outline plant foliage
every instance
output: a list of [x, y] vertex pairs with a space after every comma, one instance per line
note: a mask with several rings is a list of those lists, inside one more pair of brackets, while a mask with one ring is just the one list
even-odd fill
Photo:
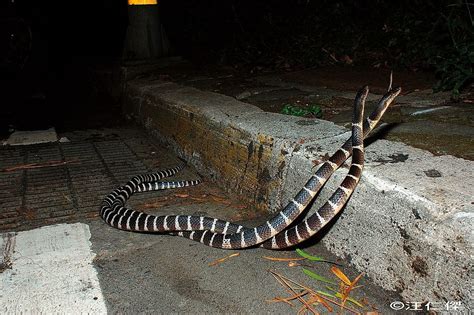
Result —
[[[222, 62], [259, 68], [296, 68], [338, 63], [349, 65], [358, 65], [435, 71], [439, 80], [434, 90], [451, 90], [455, 96], [473, 80], [474, 28], [472, 13], [474, 9], [474, 0], [403, 0], [397, 1], [381, 0], [341, 1], [319, 0], [270, 1], [264, 0], [232, 0], [228, 1], [208, 0], [204, 6], [202, 1], [193, 0], [189, 1], [177, 0], [163, 3], [163, 11], [174, 5], [177, 12], [166, 12], [162, 15], [179, 24], [179, 28], [167, 28], [171, 39], [179, 38], [195, 47], [211, 47], [217, 59]], [[181, 33], [172, 32], [179, 29]]]
[[320, 106], [316, 105], [311, 105], [306, 108], [301, 107], [292, 105], [290, 104], [285, 104], [281, 111], [282, 114], [297, 116], [311, 116], [317, 118], [321, 118], [322, 116], [322, 111]]

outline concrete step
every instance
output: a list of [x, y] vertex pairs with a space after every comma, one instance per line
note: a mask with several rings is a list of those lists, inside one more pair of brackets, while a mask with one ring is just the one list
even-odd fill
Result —
[[[472, 231], [474, 220], [474, 162], [450, 156], [435, 156], [427, 151], [414, 148], [399, 142], [376, 140], [367, 147], [366, 165], [361, 182], [342, 214], [331, 228], [324, 231], [323, 243], [332, 252], [347, 258], [360, 270], [364, 272], [385, 289], [396, 290], [408, 301], [460, 301], [467, 307], [473, 309], [473, 253], [474, 237]], [[260, 209], [276, 212], [298, 191], [328, 153], [332, 154], [350, 135], [347, 129], [327, 121], [289, 116], [267, 112], [231, 97], [159, 80], [142, 79], [129, 80], [125, 86], [124, 113], [141, 124], [158, 139], [167, 144], [204, 174], [208, 175], [228, 191], [237, 194]], [[318, 198], [323, 201], [347, 172], [347, 168], [341, 168]], [[321, 202], [316, 202], [309, 213], [317, 210]]]

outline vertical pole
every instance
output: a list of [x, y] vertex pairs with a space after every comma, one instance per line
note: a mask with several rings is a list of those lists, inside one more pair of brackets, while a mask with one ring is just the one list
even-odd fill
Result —
[[167, 55], [169, 50], [169, 44], [160, 21], [158, 0], [128, 0], [128, 9], [129, 23], [126, 34], [123, 55], [124, 62], [147, 62]]

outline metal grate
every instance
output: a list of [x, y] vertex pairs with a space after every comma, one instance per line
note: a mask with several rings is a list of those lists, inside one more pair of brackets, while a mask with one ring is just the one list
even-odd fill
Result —
[[[1, 147], [0, 152], [0, 231], [22, 230], [55, 223], [75, 221], [98, 216], [98, 210], [103, 197], [115, 187], [124, 183], [136, 174], [148, 172], [159, 167], [155, 157], [159, 156], [161, 161], [168, 163], [163, 167], [168, 167], [177, 163], [177, 158], [168, 153], [139, 130], [126, 129], [120, 130], [115, 129], [104, 131], [83, 131], [79, 133], [67, 135], [72, 141], [67, 143], [55, 143], [10, 147]], [[52, 161], [63, 161], [67, 164], [32, 169], [4, 170], [13, 167], [34, 163], [43, 164]]]

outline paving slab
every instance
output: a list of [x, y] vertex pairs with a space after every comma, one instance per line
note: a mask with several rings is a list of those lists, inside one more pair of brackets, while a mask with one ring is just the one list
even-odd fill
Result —
[[53, 127], [49, 129], [45, 130], [21, 131], [16, 131], [12, 133], [9, 137], [4, 143], [4, 145], [27, 145], [41, 143], [54, 142], [58, 140], [56, 132]]
[[[390, 290], [397, 290], [406, 301], [425, 301], [441, 299], [461, 301], [472, 309], [473, 236], [471, 227], [474, 222], [474, 187], [468, 184], [473, 180], [474, 162], [450, 156], [437, 156], [401, 143], [385, 141], [376, 141], [367, 148], [367, 165], [361, 184], [338, 220], [323, 239], [325, 246], [333, 252], [346, 257], [362, 271], [366, 272], [376, 283]], [[274, 113], [262, 113], [248, 104], [240, 103], [232, 98], [158, 81], [148, 82], [145, 90], [142, 79], [128, 82], [125, 97], [125, 111], [161, 141], [171, 145], [176, 152], [190, 160], [203, 174], [208, 174], [228, 191], [239, 195], [260, 209], [276, 211], [294, 194], [309, 177], [317, 164], [323, 160], [349, 137], [347, 130], [331, 123], [313, 119], [289, 117]], [[228, 106], [219, 104], [236, 104], [238, 114]], [[340, 179], [345, 170], [341, 169], [335, 180]]]
[[95, 255], [90, 249], [90, 233], [88, 225], [77, 223], [51, 226], [17, 233], [10, 232], [2, 235], [0, 246], [2, 250], [2, 267], [0, 271], [0, 311], [4, 314], [37, 313], [89, 313], [102, 314], [106, 313], [106, 308], [96, 271], [92, 264]]

